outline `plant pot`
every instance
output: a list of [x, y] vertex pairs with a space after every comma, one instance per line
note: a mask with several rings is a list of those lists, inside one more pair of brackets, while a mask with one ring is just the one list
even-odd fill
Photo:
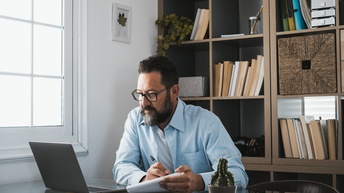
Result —
[[236, 186], [232, 187], [222, 186], [213, 186], [209, 185], [208, 187], [209, 193], [236, 193], [237, 186], [236, 188]]

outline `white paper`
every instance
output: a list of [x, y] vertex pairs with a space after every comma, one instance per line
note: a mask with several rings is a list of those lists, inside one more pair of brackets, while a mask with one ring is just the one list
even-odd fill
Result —
[[180, 175], [180, 173], [174, 173], [172, 174], [158, 178], [156, 178], [152, 180], [150, 180], [136, 184], [130, 185], [126, 187], [128, 192], [129, 193], [143, 193], [160, 192], [167, 192], [169, 191], [161, 187], [160, 186], [159, 182], [164, 178], [171, 176]]

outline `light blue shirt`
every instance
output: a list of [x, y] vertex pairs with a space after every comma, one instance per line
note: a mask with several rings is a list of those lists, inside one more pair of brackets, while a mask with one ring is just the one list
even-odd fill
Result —
[[[222, 157], [228, 159], [228, 169], [233, 175], [236, 185], [240, 188], [246, 188], [248, 182], [248, 178], [241, 160], [241, 153], [236, 147], [220, 120], [215, 114], [203, 108], [191, 105], [187, 105], [178, 98], [178, 105], [170, 122], [164, 130], [167, 143], [169, 147], [172, 158], [174, 169], [182, 165], [189, 166], [193, 172], [201, 175], [204, 181], [206, 191], [210, 181], [210, 177], [217, 168], [218, 161]], [[116, 153], [116, 160], [113, 169], [114, 178], [117, 183], [128, 185], [138, 183], [146, 174], [146, 172], [154, 162], [150, 158], [150, 154], [155, 158], [159, 157], [157, 154], [158, 150], [156, 129], [151, 126], [145, 125], [141, 116], [139, 107], [138, 107], [129, 112], [125, 125], [124, 132], [119, 148]]]

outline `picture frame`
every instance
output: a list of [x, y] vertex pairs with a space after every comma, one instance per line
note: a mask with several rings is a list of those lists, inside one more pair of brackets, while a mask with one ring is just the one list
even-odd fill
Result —
[[112, 40], [114, 41], [118, 41], [128, 43], [130, 43], [131, 39], [131, 21], [132, 9], [131, 7], [115, 3], [113, 3], [112, 6]]

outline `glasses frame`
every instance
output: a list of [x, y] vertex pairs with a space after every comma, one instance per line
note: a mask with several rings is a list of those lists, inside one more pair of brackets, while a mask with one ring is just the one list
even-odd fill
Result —
[[[134, 100], [139, 101], [142, 101], [144, 96], [145, 98], [146, 96], [146, 99], [150, 102], [154, 102], [158, 100], [158, 95], [165, 91], [166, 91], [170, 88], [165, 87], [165, 88], [159, 91], [150, 93], [149, 92], [145, 94], [143, 93], [138, 92], [138, 90], [136, 89], [131, 93], [134, 99]], [[147, 95], [155, 95], [155, 100], [150, 100], [148, 96], [147, 98]], [[141, 97], [141, 100], [140, 99], [135, 97], [135, 94], [137, 94], [141, 95], [142, 99]]]

